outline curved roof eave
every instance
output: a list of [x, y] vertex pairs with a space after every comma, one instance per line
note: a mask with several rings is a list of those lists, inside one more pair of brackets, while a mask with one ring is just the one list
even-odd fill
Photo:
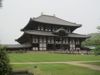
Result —
[[16, 41], [20, 43], [22, 43], [26, 42], [29, 37], [29, 35], [24, 33], [19, 37], [19, 38], [14, 41]]

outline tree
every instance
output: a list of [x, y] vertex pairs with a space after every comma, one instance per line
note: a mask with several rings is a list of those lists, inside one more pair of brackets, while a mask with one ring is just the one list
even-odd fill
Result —
[[100, 45], [97, 45], [95, 49], [94, 50], [95, 55], [100, 55]]
[[100, 33], [92, 33], [88, 35], [91, 36], [91, 37], [85, 40], [82, 44], [85, 46], [91, 46], [100, 45]]
[[11, 67], [9, 63], [9, 60], [6, 53], [6, 48], [2, 46], [0, 46], [0, 75], [11, 75]]
[[[88, 46], [95, 47], [95, 49], [93, 49], [95, 54], [98, 55], [100, 55], [100, 33], [92, 33], [88, 35], [92, 36], [86, 40], [82, 43], [84, 47], [85, 46]], [[100, 26], [98, 26], [97, 29], [100, 30]]]
[[97, 29], [100, 30], [100, 26], [97, 26]]
[[[93, 33], [89, 34], [91, 37], [84, 41], [83, 44], [84, 45], [92, 46], [95, 45], [100, 45], [100, 33]], [[97, 29], [100, 30], [100, 26], [97, 26]]]
[[2, 0], [0, 0], [0, 7], [2, 7]]

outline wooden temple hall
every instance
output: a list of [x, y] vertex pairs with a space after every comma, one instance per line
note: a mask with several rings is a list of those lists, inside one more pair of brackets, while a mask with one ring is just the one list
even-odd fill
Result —
[[85, 40], [85, 39], [89, 37], [87, 35], [83, 35], [75, 33], [73, 33], [73, 31], [82, 26], [80, 25], [82, 24], [78, 24], [67, 21], [59, 18], [55, 16], [43, 15], [43, 14], [38, 17], [34, 18], [30, 18], [30, 19], [27, 25], [22, 29], [20, 30], [24, 32], [22, 36], [15, 40], [20, 43], [20, 45], [28, 47], [32, 50], [40, 50], [38, 51], [43, 50], [80, 50], [81, 46], [81, 42]]

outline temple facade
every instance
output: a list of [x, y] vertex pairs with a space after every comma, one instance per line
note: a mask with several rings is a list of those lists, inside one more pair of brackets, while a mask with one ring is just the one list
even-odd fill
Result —
[[82, 26], [80, 25], [82, 24], [78, 24], [67, 21], [59, 18], [55, 16], [44, 15], [40, 15], [39, 17], [34, 18], [30, 18], [30, 19], [27, 25], [22, 29], [20, 30], [24, 32], [22, 36], [15, 40], [18, 42], [22, 45], [29, 45], [32, 51], [33, 50], [40, 50], [38, 51], [43, 50], [80, 50], [82, 41], [83, 41], [87, 38], [89, 37], [87, 35], [83, 35], [75, 33], [73, 33], [74, 30]]

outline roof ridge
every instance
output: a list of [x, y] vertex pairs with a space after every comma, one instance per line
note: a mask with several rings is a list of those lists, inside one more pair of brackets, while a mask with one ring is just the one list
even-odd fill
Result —
[[37, 17], [38, 18], [42, 16], [54, 17], [56, 16], [50, 15], [43, 14]]

